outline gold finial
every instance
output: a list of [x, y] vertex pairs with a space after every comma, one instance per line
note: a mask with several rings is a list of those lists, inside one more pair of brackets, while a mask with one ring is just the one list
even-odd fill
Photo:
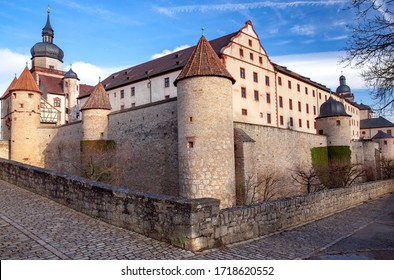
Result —
[[47, 11], [49, 15], [50, 12], [50, 4], [48, 4], [48, 6]]

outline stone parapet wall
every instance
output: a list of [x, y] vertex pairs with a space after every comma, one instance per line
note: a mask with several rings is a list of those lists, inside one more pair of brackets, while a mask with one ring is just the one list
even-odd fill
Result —
[[229, 244], [266, 235], [281, 230], [316, 220], [336, 213], [355, 206], [371, 199], [375, 199], [388, 193], [394, 192], [394, 179], [361, 184], [346, 188], [331, 190], [327, 190], [315, 193], [270, 202], [266, 202], [253, 205], [221, 210], [219, 215], [218, 222], [215, 228], [215, 237], [220, 238], [223, 245]]
[[177, 246], [194, 251], [212, 248], [254, 238], [325, 217], [394, 191], [394, 179], [362, 184], [343, 189], [329, 190], [281, 200], [219, 210], [219, 200], [206, 198], [188, 200], [169, 196], [144, 193], [111, 186], [87, 180], [79, 177], [64, 175], [60, 173], [11, 161], [0, 159], [0, 179], [24, 188], [58, 202], [76, 210], [114, 225], [128, 229], [162, 241], [166, 241]]
[[[138, 192], [123, 188], [114, 187], [75, 176], [64, 175], [58, 172], [31, 166], [12, 161], [0, 159], [0, 179], [48, 198], [75, 210], [117, 226], [128, 229], [158, 240], [166, 241], [177, 246], [190, 250], [201, 250], [201, 234], [207, 231], [212, 231], [211, 224], [211, 217], [219, 215], [219, 200], [208, 198], [190, 200], [161, 195]], [[217, 240], [212, 238], [204, 243], [206, 248], [218, 247]]]

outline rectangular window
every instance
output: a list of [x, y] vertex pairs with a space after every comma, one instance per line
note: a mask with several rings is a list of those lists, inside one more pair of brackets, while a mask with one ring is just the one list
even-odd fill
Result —
[[246, 88], [245, 87], [241, 87], [241, 96], [242, 98], [246, 98], [247, 97], [246, 94]]
[[124, 110], [125, 108], [125, 106], [124, 105], [120, 105], [120, 110]]
[[291, 116], [289, 122], [290, 127], [293, 127], [294, 123], [293, 124], [293, 119]]
[[283, 100], [282, 96], [279, 96], [279, 107], [282, 108], [283, 108]]
[[302, 121], [303, 120], [299, 119], [299, 126], [301, 129], [302, 125]]
[[247, 109], [242, 109], [242, 111], [241, 111], [243, 116], [247, 116]]
[[136, 105], [136, 103], [131, 103], [131, 107], [135, 107]]
[[305, 94], [308, 95], [308, 89], [309, 88], [305, 87]]
[[388, 135], [392, 136], [392, 130], [390, 129], [388, 129], [387, 132]]
[[258, 83], [256, 82], [258, 82], [258, 73], [257, 72], [253, 72], [253, 78], [254, 82]]
[[284, 125], [284, 120], [283, 116], [280, 116], [280, 125], [284, 126], [282, 125]]
[[120, 90], [120, 98], [123, 99], [124, 97], [124, 90]]
[[319, 92], [319, 99], [321, 99], [321, 92]]
[[253, 62], [254, 58], [253, 53], [250, 53], [250, 60], [252, 60]]
[[116, 92], [114, 92], [114, 98], [116, 98]]
[[240, 68], [240, 77], [243, 79], [245, 79], [245, 69], [244, 68]]
[[164, 78], [164, 87], [167, 88], [170, 86], [170, 81], [169, 77], [165, 77], [167, 78]]
[[259, 91], [255, 90], [254, 93], [254, 99], [255, 101], [259, 101]]
[[135, 96], [135, 87], [131, 87], [131, 96]]
[[267, 123], [270, 124], [271, 124], [271, 114], [269, 113], [267, 113]]
[[248, 41], [249, 46], [252, 47], [252, 40], [250, 38]]
[[291, 89], [292, 87], [291, 81], [288, 81], [288, 88]]
[[300, 92], [300, 84], [297, 84], [297, 91]]
[[265, 82], [266, 86], [269, 86], [270, 84], [269, 76], [265, 76]]
[[259, 58], [259, 63], [262, 64], [263, 63], [263, 59], [261, 55]]
[[271, 103], [270, 100], [270, 93], [267, 93], [266, 96], [266, 101], [269, 105]]
[[302, 111], [301, 107], [301, 103], [299, 100], [298, 105], [298, 111], [301, 112]]
[[278, 85], [281, 86], [282, 84], [282, 78], [280, 77], [278, 77]]
[[243, 49], [239, 49], [239, 54], [242, 59], [244, 55]]
[[306, 104], [306, 113], [309, 114], [309, 104]]
[[54, 107], [61, 107], [61, 100], [59, 98], [55, 98], [54, 101]]
[[316, 114], [316, 106], [313, 106], [313, 112], [315, 116]]
[[307, 121], [307, 127], [309, 130], [310, 127], [310, 123], [308, 119]]
[[292, 99], [289, 99], [289, 109], [292, 110], [293, 108]]
[[313, 97], [315, 97], [315, 90], [312, 90]]

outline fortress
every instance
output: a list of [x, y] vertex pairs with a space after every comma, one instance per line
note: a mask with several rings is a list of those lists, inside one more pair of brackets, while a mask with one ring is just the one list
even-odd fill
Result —
[[14, 79], [2, 97], [2, 130], [1, 157], [19, 162], [103, 181], [140, 191], [189, 198], [219, 198], [221, 208], [232, 207], [249, 196], [248, 188], [259, 183], [259, 178], [281, 179], [273, 198], [306, 193], [305, 187], [294, 183], [291, 173], [300, 168], [307, 170], [320, 161], [332, 162], [335, 152], [349, 149], [351, 162], [368, 171], [363, 180], [374, 180], [382, 178], [381, 161], [394, 159], [393, 123], [381, 117], [373, 119], [371, 107], [361, 104], [357, 104], [344, 76], [340, 76], [340, 83], [335, 93], [325, 86], [270, 61], [250, 20], [238, 31], [210, 41], [202, 36], [196, 46], [114, 73], [95, 86], [80, 84], [77, 74], [70, 68], [67, 72], [63, 71], [63, 51], [53, 43], [54, 35], [48, 10], [47, 22], [42, 31], [42, 40], [31, 48], [32, 69], [25, 68], [19, 77]]

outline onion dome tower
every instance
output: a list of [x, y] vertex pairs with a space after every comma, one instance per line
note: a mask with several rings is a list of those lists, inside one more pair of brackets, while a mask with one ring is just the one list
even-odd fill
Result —
[[111, 110], [111, 106], [110, 102], [109, 97], [103, 86], [100, 81], [96, 86], [86, 102], [81, 109], [82, 113], [82, 118], [83, 140], [101, 140], [106, 139], [106, 135], [108, 123], [108, 119], [107, 116]]
[[32, 63], [32, 67], [39, 67], [58, 70], [62, 70], [64, 53], [58, 46], [53, 43], [54, 35], [54, 31], [50, 23], [50, 8], [48, 5], [48, 11], [47, 20], [46, 24], [42, 30], [42, 42], [36, 43], [31, 49]]
[[209, 197], [219, 199], [221, 208], [235, 206], [235, 175], [234, 152], [234, 142], [232, 96], [232, 85], [235, 81], [204, 36], [202, 36], [191, 56], [174, 83], [177, 88], [178, 138], [179, 184], [181, 196], [188, 198], [198, 198]]
[[351, 115], [347, 114], [344, 106], [341, 102], [337, 101], [331, 96], [328, 100], [321, 105], [320, 109], [320, 113], [318, 117], [316, 117], [316, 128], [319, 134], [327, 136], [328, 146], [349, 146], [351, 141], [351, 134], [350, 121]]
[[336, 90], [336, 94], [337, 94], [343, 98], [348, 99], [346, 100], [354, 101], [354, 96], [351, 92], [351, 91], [350, 87], [346, 84], [346, 79], [344, 75], [341, 75], [339, 79], [340, 84], [337, 88]]
[[24, 70], [10, 91], [11, 95], [11, 112], [10, 116], [11, 122], [11, 132], [10, 159], [32, 165], [41, 166], [41, 158], [38, 152], [38, 146], [39, 142], [37, 130], [40, 125], [40, 112], [41, 92], [34, 80], [32, 74], [26, 66]]

